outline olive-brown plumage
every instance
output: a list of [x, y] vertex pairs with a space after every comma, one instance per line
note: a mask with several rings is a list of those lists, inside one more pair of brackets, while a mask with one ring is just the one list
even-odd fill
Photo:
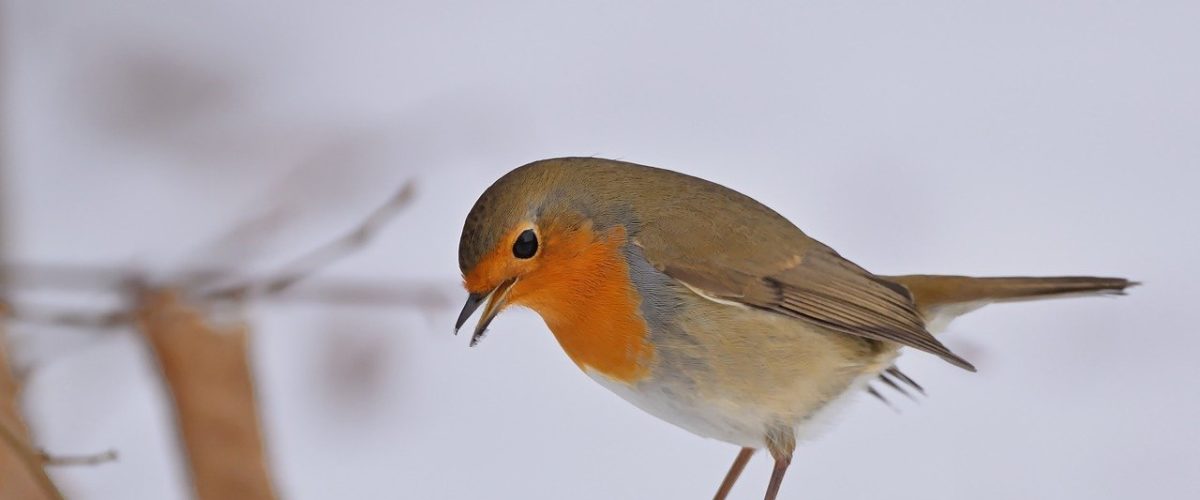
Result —
[[[1079, 293], [1118, 293], [1132, 283], [1116, 278], [980, 278], [933, 276], [877, 277], [807, 235], [781, 215], [745, 195], [708, 181], [667, 170], [598, 158], [559, 158], [532, 163], [509, 172], [484, 192], [467, 217], [460, 242], [459, 262], [470, 297], [457, 326], [479, 305], [486, 307], [473, 338], [477, 340], [497, 312], [510, 305], [526, 305], [540, 314], [572, 360], [597, 381], [648, 412], [698, 434], [737, 444], [745, 450], [766, 447], [777, 461], [767, 498], [775, 496], [798, 437], [837, 401], [878, 377], [893, 387], [918, 386], [892, 366], [899, 347], [906, 346], [933, 354], [972, 372], [975, 368], [941, 344], [931, 333], [957, 315], [990, 302]], [[728, 491], [751, 452], [743, 451], [717, 497]]]

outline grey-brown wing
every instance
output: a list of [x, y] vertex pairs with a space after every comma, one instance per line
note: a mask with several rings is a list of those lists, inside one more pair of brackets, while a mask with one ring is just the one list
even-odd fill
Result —
[[752, 270], [738, 269], [734, 266], [715, 268], [711, 265], [700, 266], [677, 259], [654, 261], [669, 254], [646, 251], [647, 258], [660, 270], [701, 293], [717, 298], [737, 302], [804, 320], [838, 332], [879, 340], [894, 342], [934, 354], [957, 366], [972, 371], [976, 370], [971, 364], [953, 353], [927, 331], [910, 295], [902, 286], [881, 279], [843, 258], [831, 249], [814, 241], [802, 254], [788, 262], [781, 262], [775, 271], [756, 275]]
[[804, 318], [831, 329], [870, 338], [895, 342], [934, 354], [959, 367], [974, 371], [973, 365], [953, 353], [927, 331], [911, 297], [903, 287], [880, 279], [838, 255], [827, 247], [821, 246], [809, 250], [798, 265], [763, 279], [763, 285], [755, 288], [769, 293], [760, 297], [747, 296], [751, 304]]

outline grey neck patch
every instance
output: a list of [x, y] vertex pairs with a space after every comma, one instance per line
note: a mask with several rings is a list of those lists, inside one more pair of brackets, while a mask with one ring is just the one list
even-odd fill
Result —
[[662, 334], [673, 328], [672, 320], [682, 305], [675, 291], [677, 284], [673, 279], [654, 268], [647, 260], [639, 247], [631, 243], [626, 243], [624, 250], [630, 280], [641, 298], [640, 311], [652, 336]]

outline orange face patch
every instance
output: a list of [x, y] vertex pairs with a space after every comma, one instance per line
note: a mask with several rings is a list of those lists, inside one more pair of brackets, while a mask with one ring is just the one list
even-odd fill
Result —
[[640, 297], [632, 285], [622, 248], [626, 241], [625, 229], [619, 226], [601, 234], [596, 234], [588, 223], [582, 227], [568, 229], [552, 225], [541, 230], [539, 252], [533, 259], [516, 259], [511, 255], [511, 243], [524, 228], [516, 229], [464, 279], [466, 287], [472, 293], [486, 292], [508, 278], [518, 277], [508, 296], [508, 304], [530, 307], [541, 316], [569, 357], [583, 369], [592, 369], [616, 380], [631, 383], [644, 376], [653, 353], [647, 342], [647, 326], [639, 311]]
[[464, 287], [471, 293], [487, 293], [509, 278], [520, 276], [530, 272], [538, 267], [541, 262], [543, 255], [538, 255], [531, 259], [516, 259], [512, 252], [512, 245], [519, 234], [528, 227], [521, 226], [502, 236], [496, 248], [483, 258], [479, 262], [471, 271], [464, 276]]

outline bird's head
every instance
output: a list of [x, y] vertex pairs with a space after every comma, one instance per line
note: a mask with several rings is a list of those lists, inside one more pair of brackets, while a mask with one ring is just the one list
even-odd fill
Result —
[[499, 179], [482, 194], [467, 216], [459, 243], [459, 263], [468, 297], [455, 325], [457, 332], [478, 307], [484, 308], [472, 336], [472, 345], [476, 344], [495, 316], [508, 306], [518, 305], [528, 307], [539, 313], [548, 322], [574, 320], [584, 312], [579, 305], [594, 301], [598, 287], [596, 282], [618, 266], [623, 266], [619, 247], [625, 242], [624, 225], [597, 223], [597, 219], [612, 220], [614, 211], [597, 208], [603, 204], [593, 196], [597, 191], [577, 184], [570, 172], [574, 167], [569, 159], [539, 161], [519, 168]]

